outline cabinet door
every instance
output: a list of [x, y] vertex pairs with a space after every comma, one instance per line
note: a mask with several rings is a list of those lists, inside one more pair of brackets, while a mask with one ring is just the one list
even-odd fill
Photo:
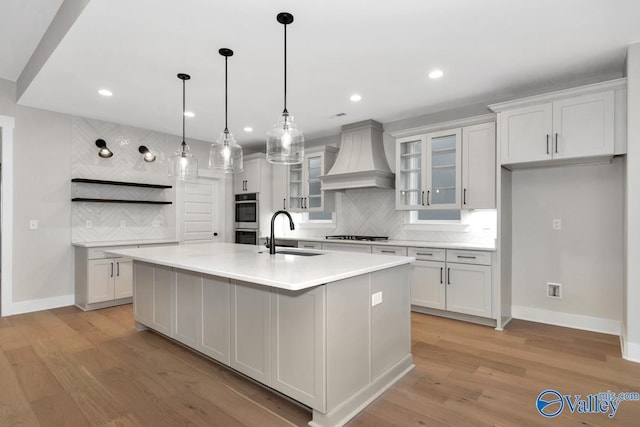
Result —
[[446, 308], [445, 262], [426, 261], [418, 260], [412, 263], [411, 278], [411, 304], [416, 306], [427, 307], [443, 310]]
[[174, 304], [175, 273], [171, 267], [160, 266], [156, 265], [154, 269], [153, 298], [153, 328], [168, 336], [173, 337], [174, 328], [173, 327], [173, 317], [175, 313]]
[[323, 166], [324, 162], [324, 155], [320, 153], [305, 158], [306, 181], [305, 188], [306, 195], [305, 206], [306, 210], [312, 212], [317, 211], [321, 212], [324, 211], [324, 202], [323, 193], [321, 190], [321, 185], [320, 176], [324, 175], [324, 170]]
[[425, 202], [427, 209], [459, 209], [461, 204], [461, 129], [457, 129], [427, 134], [427, 174]]
[[97, 259], [88, 261], [88, 282], [87, 303], [95, 303], [113, 300], [114, 298], [114, 279], [115, 269], [113, 259]]
[[178, 270], [176, 274], [175, 299], [175, 314], [174, 337], [177, 340], [193, 348], [197, 348], [199, 341], [200, 326], [202, 321], [200, 310], [202, 295], [202, 276], [198, 273], [182, 270]]
[[231, 286], [231, 339], [230, 366], [235, 369], [268, 386], [271, 386], [271, 359], [270, 320], [271, 316], [270, 309], [270, 292], [268, 287], [240, 281], [234, 281]]
[[536, 105], [504, 111], [500, 113], [501, 151], [501, 163], [506, 164], [546, 160], [552, 158], [551, 136], [552, 132], [552, 103], [544, 103]]
[[553, 102], [553, 158], [559, 158], [583, 157], [614, 154], [614, 91], [610, 91], [602, 93], [587, 94]]
[[492, 313], [491, 294], [491, 266], [465, 264], [447, 263], [447, 280], [446, 309], [450, 311], [466, 314], [484, 317], [491, 317]]
[[304, 199], [305, 195], [304, 176], [304, 164], [296, 164], [294, 165], [290, 165], [288, 171], [288, 189], [287, 187], [288, 195], [287, 195], [289, 210], [295, 212], [300, 212], [304, 210]]
[[113, 260], [115, 263], [114, 299], [128, 298], [133, 296], [133, 260], [125, 258], [117, 258]]
[[244, 166], [245, 170], [241, 173], [237, 173], [233, 174], [233, 184], [234, 194], [238, 194], [246, 192], [245, 188], [246, 182], [246, 169], [248, 166], [248, 162], [244, 162]]
[[271, 387], [306, 405], [320, 410], [324, 410], [325, 400], [325, 372], [324, 368], [325, 342], [325, 286], [321, 286], [300, 292], [293, 292], [282, 290], [273, 290], [272, 295], [272, 308], [273, 312], [272, 321], [272, 382]]
[[426, 152], [424, 148], [426, 144], [426, 135], [415, 137], [401, 138], [396, 141], [396, 209], [401, 210], [411, 210], [424, 208]]
[[204, 276], [202, 286], [201, 310], [202, 314], [202, 342], [199, 350], [203, 353], [227, 365], [230, 363], [229, 355], [230, 347], [230, 284], [228, 279], [211, 276]]
[[496, 205], [495, 199], [496, 187], [496, 170], [495, 166], [496, 160], [495, 149], [496, 145], [495, 130], [495, 123], [486, 123], [462, 128], [462, 192], [462, 209], [495, 209]]
[[153, 293], [154, 271], [153, 265], [137, 261], [134, 267], [134, 275], [135, 279], [134, 284], [134, 319], [139, 322], [147, 326], [153, 325]]
[[272, 172], [273, 176], [272, 181], [272, 209], [274, 212], [281, 209], [287, 210], [287, 187], [288, 183], [287, 178], [288, 167], [281, 165], [274, 165], [272, 167]]
[[260, 192], [260, 188], [261, 184], [260, 179], [261, 173], [261, 169], [263, 166], [261, 159], [253, 159], [244, 163], [245, 192], [252, 193], [256, 193]]

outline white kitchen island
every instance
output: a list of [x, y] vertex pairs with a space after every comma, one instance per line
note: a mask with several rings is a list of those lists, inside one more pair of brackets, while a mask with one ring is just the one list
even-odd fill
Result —
[[410, 344], [410, 263], [414, 258], [325, 251], [313, 256], [279, 254], [269, 255], [268, 249], [256, 246], [216, 243], [156, 248], [144, 248], [113, 251], [116, 255], [134, 259], [134, 318], [139, 329], [151, 328], [311, 408], [313, 412], [312, 426], [339, 426], [345, 423], [413, 368]]

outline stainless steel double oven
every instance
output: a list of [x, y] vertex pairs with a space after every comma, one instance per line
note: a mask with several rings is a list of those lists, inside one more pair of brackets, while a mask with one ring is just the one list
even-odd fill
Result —
[[235, 243], [257, 245], [259, 236], [259, 193], [235, 194]]

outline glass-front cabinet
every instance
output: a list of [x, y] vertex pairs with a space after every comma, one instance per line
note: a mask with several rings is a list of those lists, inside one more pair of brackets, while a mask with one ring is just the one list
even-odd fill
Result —
[[331, 211], [335, 208], [333, 201], [334, 197], [333, 192], [325, 192], [321, 190], [321, 184], [320, 177], [328, 172], [333, 165], [338, 149], [331, 146], [324, 146], [317, 148], [311, 148], [306, 150], [303, 164], [290, 165], [288, 172], [289, 177], [288, 184], [288, 206], [290, 211], [297, 212], [318, 212]]
[[396, 209], [403, 210], [442, 209], [451, 209], [460, 208], [461, 158], [461, 128], [456, 129], [397, 139], [396, 158]]

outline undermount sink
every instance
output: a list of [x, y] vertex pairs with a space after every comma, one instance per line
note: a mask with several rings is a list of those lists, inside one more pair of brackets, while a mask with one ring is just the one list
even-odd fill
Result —
[[[323, 253], [308, 252], [304, 251], [283, 250], [278, 250], [277, 249], [276, 254], [294, 255], [303, 256], [312, 256], [323, 255]], [[258, 253], [265, 253], [269, 254], [267, 252], [262, 251]]]

